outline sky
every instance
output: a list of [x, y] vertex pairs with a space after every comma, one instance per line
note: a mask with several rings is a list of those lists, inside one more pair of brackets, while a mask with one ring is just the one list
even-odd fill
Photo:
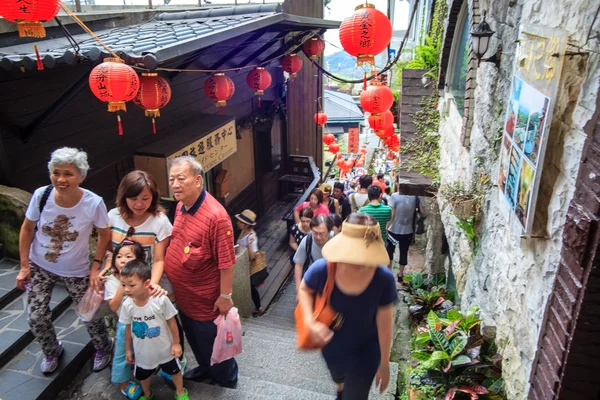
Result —
[[[332, 0], [325, 12], [325, 19], [340, 21], [353, 14], [356, 6], [364, 3], [364, 1], [356, 0]], [[405, 29], [408, 25], [408, 21], [409, 5], [408, 1], [402, 0], [391, 0], [395, 1], [394, 30], [400, 30]], [[330, 30], [326, 31], [324, 37], [326, 41], [325, 54], [331, 54], [341, 50], [341, 45], [339, 39], [339, 30]], [[379, 10], [387, 15], [387, 0], [368, 0], [372, 4]]]

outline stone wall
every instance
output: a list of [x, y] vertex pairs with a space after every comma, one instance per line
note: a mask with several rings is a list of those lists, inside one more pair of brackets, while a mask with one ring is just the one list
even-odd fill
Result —
[[[463, 309], [475, 304], [480, 307], [485, 324], [497, 326], [497, 342], [504, 357], [503, 369], [508, 399], [524, 399], [528, 397], [530, 376], [537, 349], [547, 301], [553, 288], [562, 246], [562, 234], [568, 205], [572, 198], [586, 136], [583, 129], [592, 116], [600, 84], [600, 61], [597, 53], [590, 53], [589, 57], [565, 56], [557, 101], [550, 130], [536, 214], [538, 238], [522, 239], [514, 225], [510, 225], [496, 186], [486, 192], [477, 229], [480, 244], [478, 252], [474, 255], [472, 244], [458, 228], [450, 207], [442, 198], [438, 200]], [[445, 95], [439, 104], [444, 118], [441, 124], [441, 168], [442, 184], [457, 180], [471, 184], [474, 171], [484, 171], [495, 181], [498, 173], [499, 142], [497, 135], [501, 130], [510, 89], [519, 24], [528, 23], [568, 30], [568, 45], [582, 46], [585, 42], [598, 3], [590, 0], [525, 0], [517, 2], [506, 0], [479, 0], [479, 8], [488, 10], [488, 22], [496, 32], [488, 56], [493, 54], [500, 42], [503, 48], [500, 69], [491, 63], [481, 63], [477, 71], [474, 112], [470, 148], [463, 147], [460, 140], [463, 121], [450, 98]]]

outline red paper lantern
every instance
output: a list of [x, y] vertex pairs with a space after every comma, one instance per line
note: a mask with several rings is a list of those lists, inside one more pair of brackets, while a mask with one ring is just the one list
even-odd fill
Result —
[[335, 142], [335, 137], [333, 134], [329, 133], [328, 133], [324, 135], [323, 136], [323, 143], [327, 145], [330, 145]]
[[133, 68], [125, 64], [122, 59], [114, 58], [105, 58], [104, 62], [94, 67], [89, 76], [89, 86], [94, 95], [100, 100], [108, 103], [108, 112], [126, 111], [126, 102], [132, 100], [138, 93], [140, 86], [139, 78]]
[[389, 87], [385, 86], [378, 82], [374, 82], [371, 86], [361, 92], [360, 97], [360, 103], [362, 108], [372, 114], [382, 113], [389, 110], [395, 100], [392, 92]]
[[317, 123], [319, 125], [323, 125], [327, 122], [328, 118], [326, 114], [324, 112], [320, 111], [316, 113], [313, 118], [316, 124]]
[[357, 65], [368, 64], [375, 66], [375, 56], [386, 49], [392, 37], [392, 26], [390, 21], [385, 14], [375, 9], [373, 5], [368, 3], [357, 6], [353, 15], [345, 19], [340, 26], [339, 31], [340, 42], [345, 51], [351, 55], [357, 57]]
[[264, 91], [271, 85], [272, 79], [271, 75], [265, 68], [261, 67], [257, 67], [248, 73], [247, 78], [247, 83], [250, 88], [255, 91], [254, 95], [260, 96], [264, 95]]
[[45, 28], [42, 23], [52, 20], [57, 14], [60, 8], [60, 0], [0, 0], [0, 16], [11, 22], [17, 23], [18, 32], [20, 37], [29, 37], [42, 38], [46, 36]]
[[[345, 165], [345, 160], [342, 158], [341, 158], [336, 162], [336, 166], [341, 169], [343, 169]], [[341, 153], [340, 154], [341, 156]]]
[[168, 104], [171, 98], [171, 88], [167, 81], [163, 78], [159, 77], [157, 73], [142, 73], [140, 80], [140, 88], [137, 95], [133, 100], [136, 105], [145, 110], [145, 116], [152, 118], [153, 132], [156, 135], [156, 129], [155, 118], [160, 117], [160, 113], [159, 109]]
[[391, 125], [385, 128], [386, 129], [376, 131], [375, 133], [380, 139], [385, 140], [389, 138], [395, 134], [395, 128], [392, 126], [394, 125]]
[[329, 145], [328, 151], [333, 154], [339, 153], [340, 147], [337, 143], [332, 143], [334, 144]]
[[337, 153], [337, 158], [338, 160], [343, 158], [343, 157], [342, 153]]
[[213, 101], [217, 107], [221, 107], [221, 111], [226, 105], [226, 101], [232, 97], [235, 91], [235, 86], [233, 81], [228, 77], [222, 73], [217, 73], [207, 79], [204, 85], [204, 90], [207, 97]]
[[393, 150], [397, 147], [399, 147], [400, 144], [398, 136], [394, 134], [385, 140], [385, 145], [389, 147], [392, 151], [396, 151], [397, 150]]
[[325, 46], [325, 42], [319, 37], [313, 37], [305, 42], [303, 45], [303, 50], [307, 57], [308, 57], [312, 60], [316, 60], [316, 59], [324, 50]]
[[302, 67], [303, 63], [301, 59], [295, 54], [290, 54], [282, 57], [281, 62], [282, 67], [284, 71], [290, 74], [290, 80], [296, 77], [297, 73]]
[[394, 117], [393, 113], [389, 110], [379, 114], [371, 114], [368, 119], [369, 124], [372, 129], [376, 131], [383, 130], [387, 127], [393, 125]]

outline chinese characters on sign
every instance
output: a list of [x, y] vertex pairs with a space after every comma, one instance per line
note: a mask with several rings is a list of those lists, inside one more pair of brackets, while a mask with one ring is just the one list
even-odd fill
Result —
[[534, 26], [521, 26], [515, 69], [503, 132], [498, 180], [501, 195], [525, 232], [529, 233], [532, 227], [536, 201], [540, 180], [546, 141], [550, 127], [551, 115], [556, 96], [562, 62], [566, 46], [566, 35], [563, 31]]
[[169, 156], [167, 159], [169, 161], [176, 157], [189, 155], [195, 157], [201, 164], [205, 172], [211, 169], [237, 151], [236, 132], [235, 121], [232, 121], [191, 144]]
[[348, 131], [348, 153], [358, 153], [359, 149], [359, 129], [357, 128], [349, 128]]

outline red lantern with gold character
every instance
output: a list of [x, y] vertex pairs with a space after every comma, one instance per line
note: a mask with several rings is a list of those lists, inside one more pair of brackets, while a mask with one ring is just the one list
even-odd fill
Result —
[[295, 54], [290, 54], [285, 56], [281, 60], [281, 65], [284, 71], [290, 74], [290, 79], [294, 79], [296, 77], [297, 73], [302, 67], [303, 63], [301, 59]]
[[356, 7], [354, 14], [343, 21], [339, 29], [339, 36], [341, 44], [345, 51], [357, 58], [357, 65], [368, 64], [375, 66], [375, 56], [384, 51], [387, 47], [392, 37], [392, 26], [390, 21], [386, 15], [380, 11], [376, 10], [372, 4], [365, 3]]
[[327, 145], [330, 145], [335, 142], [335, 137], [333, 134], [329, 133], [328, 133], [324, 135], [323, 136], [323, 143]]
[[140, 88], [137, 95], [133, 100], [136, 105], [145, 110], [145, 116], [152, 118], [153, 132], [156, 135], [156, 129], [155, 118], [160, 117], [160, 108], [161, 108], [168, 104], [171, 98], [171, 88], [167, 81], [163, 78], [159, 77], [157, 73], [142, 73], [140, 80]]
[[314, 61], [324, 50], [325, 46], [325, 42], [319, 37], [313, 37], [305, 42], [303, 45], [303, 50], [307, 57]]
[[400, 142], [398, 136], [395, 134], [386, 139], [385, 141], [385, 145], [390, 148], [390, 150], [394, 151], [398, 151], [399, 150]]
[[379, 114], [371, 114], [368, 119], [369, 125], [374, 131], [383, 130], [387, 127], [393, 125], [394, 117], [393, 113], [388, 110], [384, 112]]
[[382, 130], [375, 131], [375, 133], [380, 139], [385, 140], [394, 135], [395, 133], [395, 129], [393, 125], [391, 125]]
[[319, 125], [323, 125], [327, 122], [328, 118], [326, 114], [324, 112], [320, 111], [316, 113], [313, 118], [316, 124], [317, 123]]
[[334, 144], [329, 145], [328, 151], [333, 154], [339, 153], [340, 147], [337, 143], [332, 143]]
[[52, 20], [57, 14], [60, 8], [60, 0], [0, 0], [0, 16], [9, 21], [16, 23], [20, 37], [29, 37], [42, 38], [46, 36], [45, 28], [42, 23]]
[[272, 79], [271, 75], [265, 68], [261, 67], [257, 67], [248, 73], [247, 78], [247, 83], [250, 88], [255, 91], [254, 95], [259, 96], [258, 101], [258, 107], [260, 107], [260, 96], [264, 95], [264, 91], [271, 85]]
[[382, 113], [389, 110], [395, 100], [392, 92], [389, 87], [385, 86], [378, 82], [374, 82], [371, 86], [361, 92], [360, 97], [360, 104], [363, 109], [373, 114]]
[[[108, 103], [108, 111], [113, 112], [126, 111], [126, 102], [135, 98], [139, 90], [140, 86], [139, 77], [133, 69], [118, 58], [105, 58], [104, 62], [94, 67], [89, 76], [88, 82], [92, 93], [100, 100]], [[117, 116], [119, 131], [119, 135], [123, 134], [120, 116]]]
[[235, 86], [233, 81], [223, 73], [217, 73], [207, 79], [204, 85], [204, 89], [206, 96], [214, 102], [217, 107], [221, 107], [221, 113], [226, 105], [226, 101], [232, 97], [235, 91]]

